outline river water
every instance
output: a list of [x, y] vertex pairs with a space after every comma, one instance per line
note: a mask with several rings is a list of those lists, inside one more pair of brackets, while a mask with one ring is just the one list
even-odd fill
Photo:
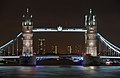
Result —
[[120, 66], [91, 66], [87, 67], [81, 66], [0, 66], [0, 78], [120, 78]]

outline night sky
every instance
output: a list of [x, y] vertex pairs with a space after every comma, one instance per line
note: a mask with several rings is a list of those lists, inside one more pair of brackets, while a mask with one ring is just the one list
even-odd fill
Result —
[[[30, 13], [34, 16], [33, 17], [34, 28], [39, 27], [56, 27], [59, 25], [61, 25], [63, 27], [84, 27], [84, 15], [89, 13], [89, 8], [93, 9], [93, 13], [97, 15], [97, 20], [98, 32], [99, 32], [108, 40], [119, 47], [120, 47], [120, 39], [119, 35], [120, 31], [120, 1], [118, 0], [0, 0], [0, 45], [2, 45], [10, 40], [15, 38], [16, 35], [20, 32], [21, 32], [22, 28], [21, 24], [22, 20], [22, 15], [25, 14], [26, 8], [28, 8], [30, 9]], [[34, 47], [36, 51], [37, 39], [40, 38], [46, 38], [46, 45], [50, 47], [52, 45], [59, 45], [61, 51], [68, 45], [76, 45], [80, 44], [80, 45], [84, 46], [84, 34], [82, 33], [36, 33], [38, 34], [34, 34], [34, 43], [35, 46]]]

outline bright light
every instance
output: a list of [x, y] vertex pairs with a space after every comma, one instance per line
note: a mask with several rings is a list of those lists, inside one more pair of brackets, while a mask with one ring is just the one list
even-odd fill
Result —
[[81, 60], [83, 60], [83, 57], [81, 57]]
[[28, 29], [26, 32], [30, 32]]
[[60, 26], [56, 28], [59, 30], [57, 31], [62, 31], [62, 27]]
[[92, 42], [89, 43], [90, 46], [94, 46], [94, 43]]
[[90, 66], [90, 69], [95, 69], [95, 67], [94, 66]]

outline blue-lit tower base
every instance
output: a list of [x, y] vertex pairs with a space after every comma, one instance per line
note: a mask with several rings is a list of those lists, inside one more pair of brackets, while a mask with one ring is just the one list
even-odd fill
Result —
[[30, 56], [24, 57], [26, 56], [21, 56], [20, 59], [20, 65], [27, 66], [35, 66], [36, 64], [36, 58], [37, 57], [33, 56], [28, 57]]
[[92, 56], [89, 54], [85, 55], [84, 56], [83, 66], [99, 66], [100, 64], [100, 57], [98, 56]]

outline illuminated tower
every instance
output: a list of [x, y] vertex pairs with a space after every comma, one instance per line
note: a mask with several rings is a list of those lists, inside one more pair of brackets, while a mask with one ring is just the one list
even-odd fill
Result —
[[96, 15], [94, 15], [93, 16], [92, 11], [90, 8], [90, 12], [89, 15], [85, 15], [85, 27], [87, 28], [87, 32], [85, 33], [86, 39], [85, 37], [86, 48], [86, 52], [87, 54], [91, 54], [91, 56], [97, 56], [97, 38], [96, 40], [97, 32], [97, 28], [96, 19]]
[[23, 37], [23, 45], [22, 52], [22, 56], [33, 56], [33, 38], [32, 40], [33, 34], [32, 30], [33, 28], [32, 15], [29, 14], [29, 10], [27, 7], [27, 11], [25, 15], [23, 15], [22, 29]]

